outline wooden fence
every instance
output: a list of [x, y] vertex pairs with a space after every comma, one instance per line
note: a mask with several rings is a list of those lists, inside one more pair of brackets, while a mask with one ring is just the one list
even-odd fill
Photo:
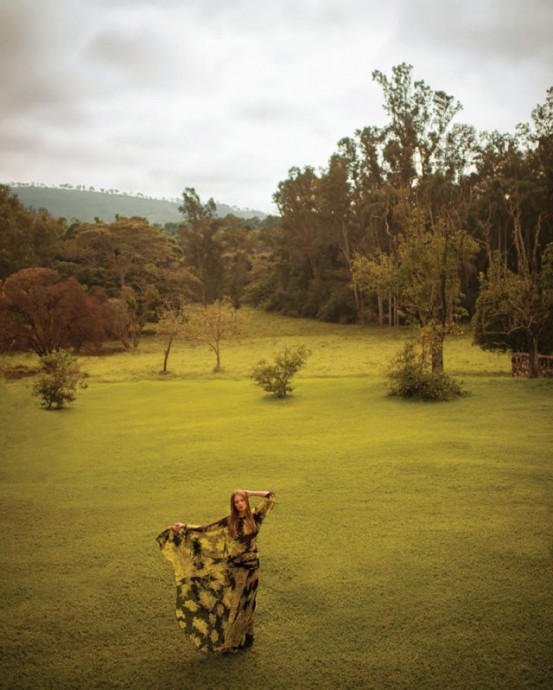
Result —
[[[523, 353], [519, 352], [512, 355], [512, 376], [517, 377], [528, 377], [529, 367], [529, 357], [528, 353]], [[538, 358], [539, 376], [543, 377], [553, 377], [553, 356], [539, 355]]]

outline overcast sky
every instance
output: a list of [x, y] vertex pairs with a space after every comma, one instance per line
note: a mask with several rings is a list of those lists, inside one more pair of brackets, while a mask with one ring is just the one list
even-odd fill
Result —
[[414, 66], [414, 77], [456, 97], [465, 107], [456, 119], [481, 129], [513, 132], [517, 122], [529, 121], [532, 109], [545, 100], [546, 90], [553, 85], [553, 0], [216, 0], [0, 0], [0, 181], [84, 184], [156, 196], [179, 197], [184, 187], [195, 187], [201, 198], [274, 213], [272, 195], [292, 166], [325, 166], [339, 139], [364, 126], [384, 124], [382, 92], [370, 75], [375, 68], [389, 75], [393, 66], [405, 62]]

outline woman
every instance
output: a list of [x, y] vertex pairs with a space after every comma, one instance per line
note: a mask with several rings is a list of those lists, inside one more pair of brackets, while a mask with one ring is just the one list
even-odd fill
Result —
[[[173, 564], [177, 588], [176, 613], [179, 624], [199, 649], [212, 652], [233, 651], [250, 647], [253, 643], [253, 621], [256, 603], [259, 563], [256, 540], [259, 529], [265, 517], [274, 506], [275, 496], [274, 492], [235, 490], [230, 498], [230, 514], [218, 521], [204, 526], [176, 523], [159, 535], [157, 540], [165, 557]], [[251, 511], [249, 497], [260, 497], [265, 499]]]

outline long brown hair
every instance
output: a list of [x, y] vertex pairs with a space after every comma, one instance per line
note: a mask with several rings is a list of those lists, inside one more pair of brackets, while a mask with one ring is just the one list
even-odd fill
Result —
[[237, 529], [238, 521], [240, 517], [238, 512], [234, 503], [236, 496], [240, 496], [245, 499], [246, 505], [244, 520], [244, 531], [247, 533], [251, 533], [256, 531], [256, 525], [252, 514], [248, 496], [245, 492], [237, 490], [232, 493], [230, 499], [230, 512], [228, 526], [231, 536], [236, 537], [238, 533]]

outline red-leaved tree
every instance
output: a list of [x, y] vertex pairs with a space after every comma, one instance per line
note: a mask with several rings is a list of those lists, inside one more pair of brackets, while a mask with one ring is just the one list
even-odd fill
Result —
[[64, 279], [57, 271], [45, 268], [27, 268], [10, 275], [0, 287], [0, 346], [5, 350], [12, 349], [31, 350], [41, 357], [63, 348], [71, 348], [77, 351], [87, 344], [99, 345], [105, 337], [107, 322], [107, 313], [102, 300], [87, 294], [74, 278]]

